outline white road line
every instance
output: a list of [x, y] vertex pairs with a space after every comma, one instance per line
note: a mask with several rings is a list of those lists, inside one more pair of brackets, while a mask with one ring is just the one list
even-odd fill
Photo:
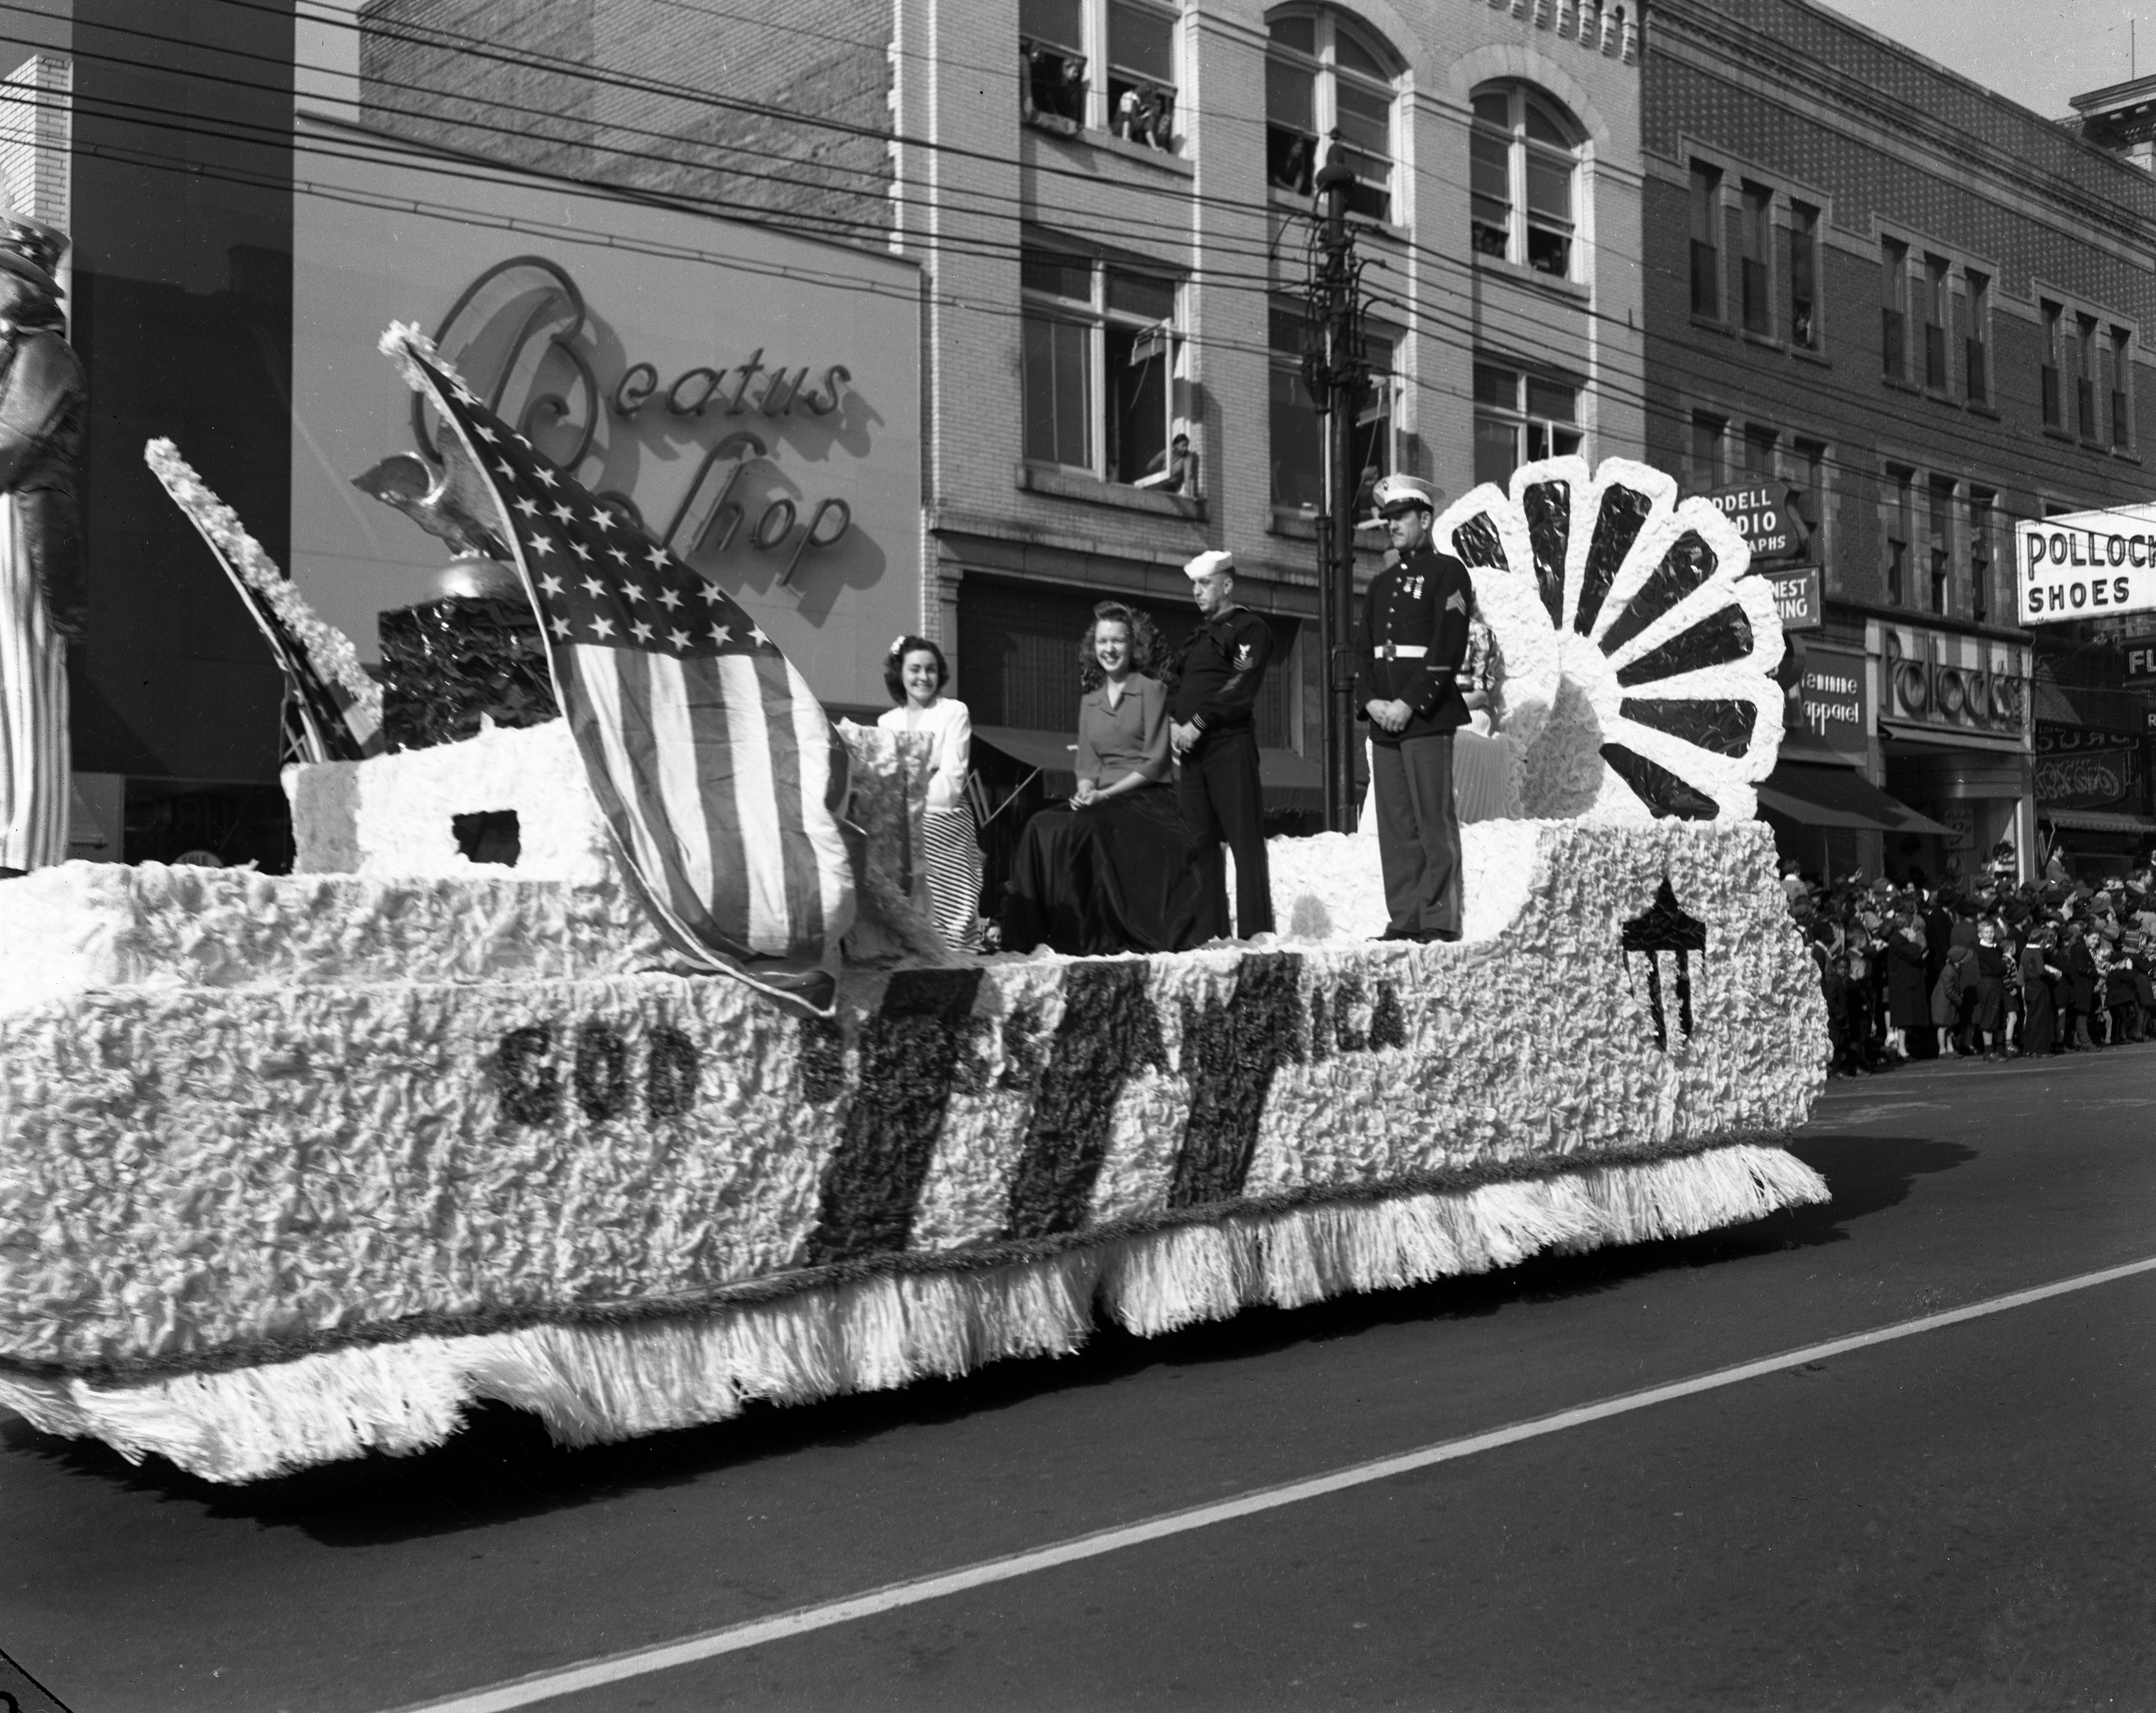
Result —
[[500, 1713], [727, 1654], [1243, 1518], [1894, 1341], [1942, 1329], [2156, 1270], [2154, 1256], [1609, 1398], [1475, 1434], [976, 1563], [945, 1572], [891, 1583], [863, 1593], [407, 1707], [398, 1713]]

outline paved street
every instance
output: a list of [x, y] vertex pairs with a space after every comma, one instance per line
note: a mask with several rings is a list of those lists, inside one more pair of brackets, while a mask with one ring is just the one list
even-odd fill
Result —
[[[555, 1453], [528, 1418], [495, 1411], [442, 1453], [327, 1469], [253, 1490], [221, 1490], [13, 1428], [0, 1452], [8, 1550], [0, 1587], [0, 1646], [79, 1713], [182, 1707], [375, 1713], [659, 1644], [1489, 1430], [2156, 1255], [2156, 1046], [2031, 1065], [1942, 1064], [1832, 1087], [1799, 1151], [1830, 1179], [1835, 1202], [1730, 1233], [1240, 1321], [1151, 1343], [1104, 1333], [1084, 1356], [593, 1452]], [[2156, 1705], [2156, 1613], [2146, 1590], [2156, 1491], [2156, 1271], [1707, 1388], [1234, 1520], [536, 1704], [552, 1709], [785, 1707], [2031, 1708]]]

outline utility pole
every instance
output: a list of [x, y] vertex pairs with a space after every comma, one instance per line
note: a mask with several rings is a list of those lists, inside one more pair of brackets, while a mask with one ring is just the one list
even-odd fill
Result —
[[1321, 226], [1318, 259], [1312, 285], [1312, 311], [1318, 337], [1310, 367], [1311, 392], [1324, 425], [1324, 507], [1319, 519], [1319, 639], [1324, 660], [1323, 740], [1325, 818], [1327, 830], [1353, 833], [1360, 805], [1355, 782], [1357, 742], [1353, 702], [1354, 505], [1362, 474], [1353, 446], [1357, 413], [1368, 380], [1362, 351], [1360, 270], [1346, 202], [1355, 177], [1335, 133], [1314, 187]]

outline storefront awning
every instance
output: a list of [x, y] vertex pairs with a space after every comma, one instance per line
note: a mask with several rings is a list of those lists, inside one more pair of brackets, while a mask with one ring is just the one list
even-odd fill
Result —
[[[975, 746], [987, 746], [1028, 769], [1039, 769], [1044, 785], [1052, 795], [1067, 795], [1075, 787], [1075, 735], [999, 726], [973, 726]], [[1317, 760], [1286, 749], [1260, 749], [1260, 768], [1265, 808], [1270, 811], [1322, 813], [1324, 806], [1322, 764]]]
[[2058, 829], [2136, 833], [2156, 833], [2156, 818], [2120, 813], [2086, 810], [2052, 810], [2039, 806], [2038, 818]]
[[2030, 746], [2027, 739], [1973, 731], [1948, 731], [1881, 719], [1879, 723], [1880, 734], [1890, 739], [1932, 749], [1955, 749], [2017, 754], [2029, 754]]
[[1884, 832], [1952, 836], [1951, 830], [1887, 795], [1851, 767], [1783, 762], [1757, 789], [1760, 807], [1804, 825]]

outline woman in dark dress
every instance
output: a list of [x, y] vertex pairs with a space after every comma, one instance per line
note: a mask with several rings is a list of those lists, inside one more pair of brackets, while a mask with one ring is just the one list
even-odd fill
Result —
[[1987, 1061], [2004, 1057], [2004, 1002], [2009, 959], [1994, 921], [1986, 920], [1979, 924], [1976, 956], [1978, 975], [1974, 998], [1967, 1013], [1971, 1039], [1964, 1044], [1969, 1050], [1980, 1046]]
[[1907, 910], [1896, 922], [1887, 939], [1888, 994], [1892, 1025], [1901, 1034], [1905, 1058], [1928, 1059], [1938, 1056], [1937, 1031], [1933, 1024], [1928, 973], [1928, 946], [1924, 925], [1913, 909]]
[[1197, 872], [1184, 862], [1188, 840], [1171, 777], [1168, 652], [1149, 619], [1119, 603], [1102, 603], [1081, 646], [1081, 685], [1075, 793], [1067, 804], [1044, 810], [1028, 822], [1016, 853], [1004, 910], [1002, 945], [1024, 952], [1043, 943], [1070, 956], [1182, 950], [1195, 941]]

